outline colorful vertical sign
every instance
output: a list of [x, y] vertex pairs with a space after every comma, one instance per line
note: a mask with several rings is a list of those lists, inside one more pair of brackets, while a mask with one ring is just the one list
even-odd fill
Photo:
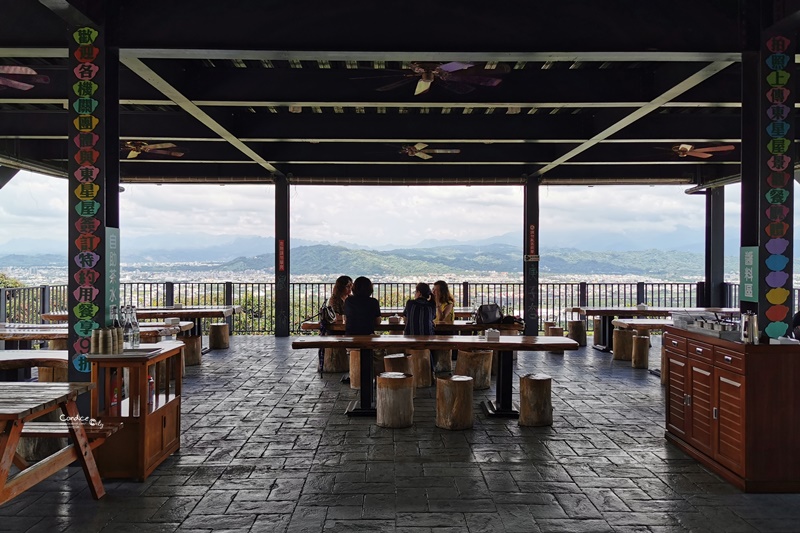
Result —
[[111, 309], [119, 306], [120, 249], [119, 228], [106, 227], [105, 235], [106, 239], [105, 255], [106, 261], [105, 312], [106, 319], [106, 323], [110, 325], [114, 317], [110, 317]]
[[790, 38], [785, 35], [774, 34], [767, 36], [762, 46], [763, 86], [761, 123], [766, 126], [762, 139], [761, 195], [759, 199], [760, 225], [764, 232], [761, 236], [757, 265], [759, 294], [759, 318], [765, 334], [772, 339], [785, 335], [792, 318], [792, 312], [793, 202], [791, 192], [793, 187], [794, 159], [793, 141], [795, 89], [794, 75], [795, 67], [795, 50], [794, 33]]
[[101, 154], [104, 123], [101, 104], [103, 72], [100, 47], [100, 34], [96, 28], [82, 27], [72, 32], [70, 47], [71, 56], [70, 103], [68, 111], [70, 115], [69, 185], [70, 195], [70, 243], [69, 247], [70, 269], [68, 299], [70, 312], [70, 343], [72, 367], [70, 379], [91, 371], [87, 359], [92, 331], [106, 325], [105, 315], [103, 263], [107, 244], [103, 242], [105, 231], [105, 221], [102, 190], [104, 186], [103, 159]]
[[751, 246], [749, 247], [741, 247], [740, 252], [740, 274], [739, 297], [741, 301], [752, 302], [758, 302], [758, 246]]

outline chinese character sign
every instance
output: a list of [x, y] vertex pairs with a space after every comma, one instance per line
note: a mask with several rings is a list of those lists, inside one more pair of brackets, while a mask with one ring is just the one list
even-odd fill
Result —
[[793, 36], [774, 34], [765, 39], [762, 46], [763, 92], [761, 103], [762, 139], [761, 196], [759, 200], [761, 247], [742, 247], [740, 297], [741, 301], [758, 302], [759, 313], [764, 319], [763, 331], [770, 339], [786, 335], [791, 319], [793, 212], [792, 185], [795, 154], [793, 149], [794, 135], [795, 45]]
[[739, 296], [741, 301], [752, 302], [758, 302], [758, 246], [752, 246], [750, 247], [742, 247], [740, 251], [740, 285]]

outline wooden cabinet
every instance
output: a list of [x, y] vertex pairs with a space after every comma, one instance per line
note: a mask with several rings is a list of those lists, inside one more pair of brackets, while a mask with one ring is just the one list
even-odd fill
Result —
[[101, 475], [106, 478], [131, 478], [143, 480], [167, 457], [180, 448], [180, 415], [181, 403], [183, 343], [179, 341], [165, 341], [153, 344], [142, 344], [138, 349], [115, 355], [93, 354], [87, 356], [92, 365], [92, 379], [98, 386], [92, 393], [91, 416], [100, 422], [123, 422], [123, 427], [116, 435], [94, 451]]
[[665, 329], [664, 340], [667, 372], [666, 438], [730, 482], [748, 492], [800, 492], [800, 459], [796, 451], [800, 448], [800, 386], [800, 345], [746, 345], [705, 336], [701, 334], [670, 327]]

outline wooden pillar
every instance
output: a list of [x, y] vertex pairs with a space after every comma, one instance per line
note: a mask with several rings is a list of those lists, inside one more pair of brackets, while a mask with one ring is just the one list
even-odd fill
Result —
[[360, 389], [360, 349], [350, 349], [349, 354], [349, 379], [351, 389]]
[[613, 360], [621, 360], [630, 361], [632, 357], [632, 348], [633, 330], [621, 329], [618, 328], [613, 331]]
[[401, 428], [410, 427], [413, 423], [414, 408], [413, 399], [414, 388], [412, 375], [396, 372], [384, 372], [377, 377], [377, 395], [376, 402], [377, 426], [391, 428]]
[[433, 386], [430, 355], [430, 350], [408, 350], [408, 354], [410, 357], [415, 386], [417, 388], [425, 388]]
[[520, 401], [519, 426], [548, 426], [552, 425], [553, 419], [553, 413], [551, 396], [552, 378], [544, 374], [528, 374], [520, 378]]
[[285, 176], [275, 176], [274, 180], [275, 184], [275, 333], [276, 337], [286, 337], [290, 335], [290, 287], [289, 283], [290, 261], [290, 190], [288, 181]]
[[473, 427], [473, 393], [472, 378], [467, 376], [455, 375], [447, 378], [437, 378], [436, 387], [436, 426], [443, 429], [456, 430], [468, 429]]
[[459, 350], [458, 353], [454, 375], [469, 376], [473, 378], [473, 388], [477, 390], [489, 389], [491, 385], [491, 372], [492, 350]]
[[587, 342], [586, 330], [585, 329], [585, 324], [583, 320], [571, 320], [567, 322], [568, 326], [568, 338], [576, 341], [579, 346], [586, 346]]
[[648, 357], [649, 359], [650, 336], [632, 336], [632, 357], [631, 359], [633, 368], [642, 369], [647, 369], [649, 364]]
[[540, 209], [539, 202], [539, 177], [528, 177], [524, 186], [523, 213], [523, 233], [524, 237], [523, 248], [524, 252], [523, 261], [523, 297], [525, 328], [525, 335], [538, 335], [539, 327], [539, 216]]

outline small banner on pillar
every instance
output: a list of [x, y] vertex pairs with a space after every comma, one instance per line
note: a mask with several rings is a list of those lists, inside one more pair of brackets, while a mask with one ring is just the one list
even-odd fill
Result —
[[758, 302], [758, 246], [752, 246], [750, 247], [741, 247], [740, 252], [740, 280], [739, 297], [740, 301], [751, 302]]

